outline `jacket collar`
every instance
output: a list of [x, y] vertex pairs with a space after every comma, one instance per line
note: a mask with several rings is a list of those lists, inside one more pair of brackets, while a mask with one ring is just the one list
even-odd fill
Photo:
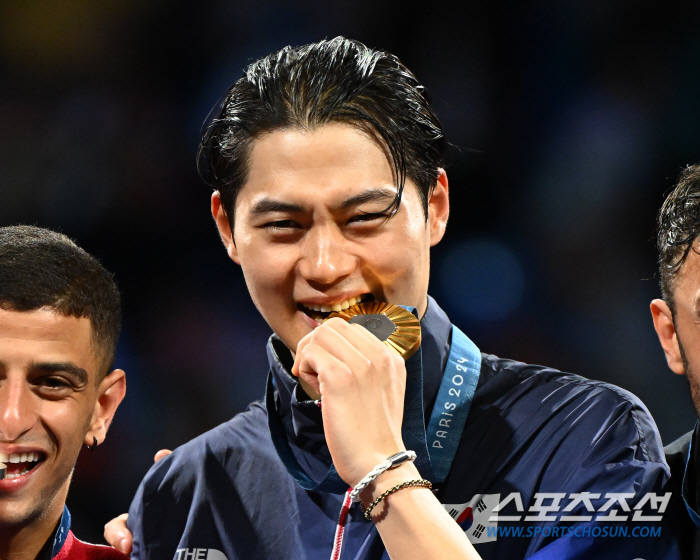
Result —
[[685, 470], [682, 483], [682, 496], [689, 514], [696, 527], [700, 528], [700, 487], [698, 484], [698, 465], [700, 465], [700, 420], [698, 420], [692, 435], [688, 451]]

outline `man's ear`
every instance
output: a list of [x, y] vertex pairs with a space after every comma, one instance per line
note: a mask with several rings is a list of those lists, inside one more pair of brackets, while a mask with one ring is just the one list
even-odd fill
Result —
[[97, 438], [98, 443], [103, 442], [107, 432], [118, 406], [124, 398], [126, 390], [126, 381], [124, 371], [118, 369], [113, 371], [109, 374], [101, 381], [97, 390], [98, 397], [94, 407], [90, 426], [85, 438], [85, 444], [91, 446], [94, 444], [93, 437]]
[[227, 213], [226, 213], [220, 197], [220, 193], [216, 191], [212, 194], [211, 203], [211, 211], [222, 241], [230, 258], [239, 265], [240, 263]]
[[672, 314], [668, 305], [664, 300], [658, 299], [654, 299], [650, 305], [654, 326], [661, 345], [664, 351], [669, 368], [675, 373], [681, 375], [685, 373], [685, 369], [682, 358]]
[[447, 176], [445, 170], [441, 168], [438, 171], [438, 176], [436, 185], [431, 194], [428, 204], [428, 223], [430, 230], [430, 246], [434, 246], [443, 238], [445, 231], [449, 215], [449, 189]]

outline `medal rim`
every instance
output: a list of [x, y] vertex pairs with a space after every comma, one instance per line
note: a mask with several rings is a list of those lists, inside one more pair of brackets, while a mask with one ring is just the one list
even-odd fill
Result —
[[387, 317], [396, 326], [396, 330], [382, 343], [397, 352], [406, 360], [414, 354], [421, 345], [421, 330], [419, 320], [409, 311], [397, 305], [383, 302], [361, 302], [341, 311], [331, 313], [323, 322], [335, 317], [348, 321], [358, 315], [366, 315], [381, 314]]

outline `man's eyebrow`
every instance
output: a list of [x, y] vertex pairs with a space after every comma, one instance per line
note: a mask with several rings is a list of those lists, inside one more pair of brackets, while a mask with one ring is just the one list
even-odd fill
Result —
[[[368, 202], [385, 202], [388, 204], [396, 199], [396, 192], [388, 188], [370, 188], [356, 195], [355, 195], [332, 207], [333, 210], [338, 211], [346, 210]], [[254, 217], [269, 213], [277, 212], [286, 213], [299, 213], [303, 212], [307, 209], [300, 205], [281, 201], [270, 198], [262, 198], [253, 205], [250, 211], [250, 215]]]
[[254, 204], [250, 211], [250, 215], [254, 217], [262, 215], [267, 213], [278, 212], [299, 213], [305, 211], [304, 207], [296, 204], [288, 203], [269, 198], [263, 198]]
[[58, 372], [64, 372], [73, 375], [81, 383], [86, 384], [88, 381], [88, 373], [82, 368], [70, 362], [42, 362], [38, 363], [31, 363], [31, 371]]
[[388, 206], [389, 203], [395, 200], [397, 192], [388, 188], [369, 188], [362, 192], [345, 200], [333, 208], [336, 210], [347, 210], [365, 203], [372, 202], [386, 202]]

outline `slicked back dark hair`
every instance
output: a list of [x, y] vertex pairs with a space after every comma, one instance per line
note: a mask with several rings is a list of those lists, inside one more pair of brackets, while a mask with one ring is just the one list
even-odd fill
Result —
[[102, 367], [97, 376], [98, 381], [112, 368], [121, 324], [121, 306], [119, 292], [111, 276], [99, 262], [64, 235], [50, 230], [32, 226], [11, 226], [0, 228], [0, 308], [13, 311], [30, 311], [48, 307], [65, 316], [89, 319], [91, 324], [91, 338]]
[[429, 94], [412, 73], [391, 53], [370, 49], [359, 42], [338, 37], [297, 48], [286, 47], [251, 64], [240, 79], [231, 86], [203, 132], [198, 153], [198, 166], [203, 179], [220, 193], [223, 206], [232, 228], [234, 209], [238, 192], [247, 180], [249, 156], [253, 140], [267, 133], [283, 129], [312, 130], [328, 123], [346, 123], [354, 125], [373, 136], [385, 149], [393, 168], [398, 194], [389, 209], [396, 210], [400, 202], [406, 178], [410, 178], [418, 188], [427, 220], [427, 202], [437, 180], [438, 169], [444, 165], [443, 158], [446, 142], [439, 120], [431, 108]]
[[681, 174], [676, 186], [666, 199], [659, 213], [657, 221], [657, 246], [659, 253], [660, 285], [664, 299], [668, 304], [672, 312], [676, 313], [673, 298], [674, 282], [695, 241], [700, 235], [700, 165], [692, 165], [685, 168]]

